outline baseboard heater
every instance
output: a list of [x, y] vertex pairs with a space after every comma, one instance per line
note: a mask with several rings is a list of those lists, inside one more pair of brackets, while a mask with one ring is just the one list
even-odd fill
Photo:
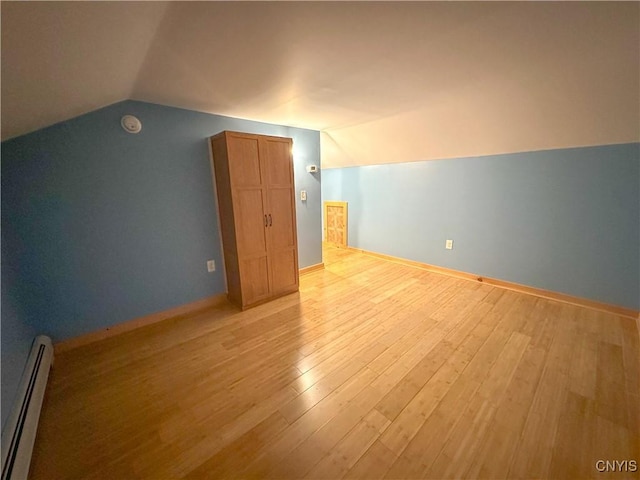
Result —
[[46, 336], [37, 336], [34, 341], [18, 390], [13, 408], [6, 422], [1, 441], [2, 451], [2, 480], [17, 480], [27, 479], [40, 413], [50, 369], [53, 359], [53, 346], [50, 338]]

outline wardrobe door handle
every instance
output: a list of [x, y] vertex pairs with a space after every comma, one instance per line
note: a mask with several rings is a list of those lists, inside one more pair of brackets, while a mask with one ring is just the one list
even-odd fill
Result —
[[268, 215], [269, 219], [269, 225], [271, 228], [272, 224], [272, 218], [271, 214]]
[[266, 216], [266, 214], [264, 215], [265, 227], [269, 226], [268, 225], [267, 214]]

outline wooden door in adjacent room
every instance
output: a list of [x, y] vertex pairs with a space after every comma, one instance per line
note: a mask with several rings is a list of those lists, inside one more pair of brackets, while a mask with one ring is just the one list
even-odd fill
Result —
[[347, 232], [348, 224], [348, 219], [347, 202], [337, 201], [326, 201], [324, 204], [324, 238], [327, 243], [340, 247], [346, 247], [348, 238]]

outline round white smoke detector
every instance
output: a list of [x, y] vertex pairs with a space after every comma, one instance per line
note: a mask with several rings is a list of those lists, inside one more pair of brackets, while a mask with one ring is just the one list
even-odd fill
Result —
[[140, 133], [142, 126], [140, 120], [136, 117], [132, 115], [124, 115], [121, 120], [121, 125], [126, 132], [131, 133]]

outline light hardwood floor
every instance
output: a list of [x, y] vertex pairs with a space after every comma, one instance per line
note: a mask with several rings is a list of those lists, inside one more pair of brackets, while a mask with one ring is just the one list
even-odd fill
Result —
[[325, 249], [325, 269], [301, 276], [300, 292], [241, 313], [229, 305], [153, 325], [57, 355], [42, 412], [31, 472], [32, 479], [92, 478], [111, 479], [148, 478], [533, 478], [639, 478], [638, 472], [598, 473], [596, 460], [640, 460], [640, 344], [634, 320], [428, 272], [345, 250]]

